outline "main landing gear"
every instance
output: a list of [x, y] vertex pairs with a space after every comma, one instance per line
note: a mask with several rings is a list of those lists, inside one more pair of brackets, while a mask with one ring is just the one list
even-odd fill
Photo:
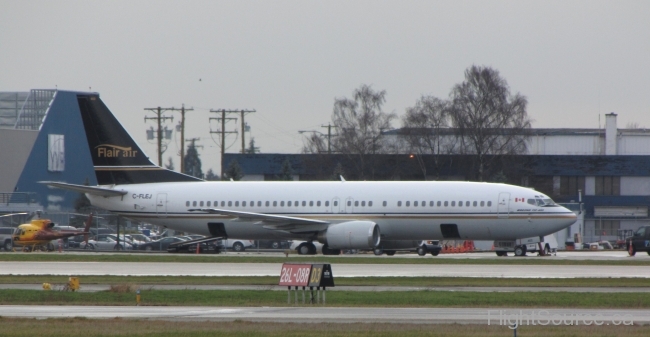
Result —
[[316, 247], [315, 246], [312, 242], [304, 242], [299, 245], [296, 249], [299, 255], [316, 255], [317, 251]]

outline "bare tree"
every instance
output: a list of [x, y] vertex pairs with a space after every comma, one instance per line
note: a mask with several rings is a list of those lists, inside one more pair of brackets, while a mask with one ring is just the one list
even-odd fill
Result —
[[312, 132], [309, 137], [304, 140], [303, 148], [301, 153], [307, 153], [320, 154], [327, 153], [327, 148], [326, 139], [322, 136], [314, 132]]
[[332, 139], [331, 145], [334, 150], [349, 157], [356, 168], [358, 179], [372, 178], [373, 165], [370, 163], [372, 155], [384, 153], [387, 149], [386, 143], [382, 137], [382, 131], [390, 128], [392, 120], [397, 116], [393, 113], [388, 113], [381, 111], [385, 100], [386, 91], [374, 91], [369, 85], [362, 85], [353, 91], [353, 99], [345, 98], [339, 98], [335, 99], [332, 121], [336, 127], [338, 135]]
[[526, 112], [527, 100], [525, 96], [519, 94], [511, 95], [507, 81], [499, 76], [498, 71], [488, 67], [480, 67], [475, 65], [465, 70], [465, 81], [454, 86], [450, 95], [450, 104], [449, 111], [454, 125], [458, 130], [461, 137], [462, 152], [476, 155], [478, 170], [478, 180], [483, 181], [485, 170], [498, 155], [519, 154], [526, 152], [526, 141], [531, 122]]
[[452, 153], [456, 146], [455, 135], [451, 133], [442, 131], [448, 131], [451, 121], [449, 113], [449, 102], [433, 96], [422, 96], [413, 107], [407, 108], [406, 113], [402, 119], [403, 127], [400, 135], [405, 141], [409, 151], [413, 158], [417, 160], [425, 179], [427, 175], [426, 166], [422, 159], [423, 154], [433, 155], [436, 179], [439, 178], [439, 155]]

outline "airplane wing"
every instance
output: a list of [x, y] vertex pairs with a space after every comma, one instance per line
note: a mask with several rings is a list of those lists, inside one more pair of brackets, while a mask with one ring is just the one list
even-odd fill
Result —
[[189, 209], [188, 211], [233, 216], [237, 217], [238, 220], [250, 222], [251, 221], [256, 221], [265, 228], [275, 230], [281, 230], [293, 232], [308, 232], [322, 230], [326, 228], [329, 222], [321, 220], [275, 215], [260, 213], [215, 209], [204, 209]]
[[129, 192], [122, 190], [117, 190], [113, 189], [94, 186], [81, 185], [71, 184], [59, 182], [46, 181], [42, 181], [38, 183], [42, 183], [52, 187], [64, 189], [78, 192], [82, 193], [86, 193], [94, 195], [106, 197], [117, 196], [121, 196], [126, 194]]

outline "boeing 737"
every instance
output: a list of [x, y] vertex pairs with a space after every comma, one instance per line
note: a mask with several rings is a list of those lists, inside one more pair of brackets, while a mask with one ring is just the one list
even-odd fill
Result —
[[44, 182], [51, 186], [85, 193], [93, 205], [126, 217], [181, 231], [211, 236], [256, 240], [292, 239], [306, 241], [297, 250], [302, 254], [316, 254], [315, 241], [323, 243], [323, 254], [336, 254], [343, 249], [372, 249], [391, 253], [398, 249], [415, 248], [422, 239], [494, 240], [509, 241], [531, 237], [542, 237], [568, 227], [576, 221], [576, 215], [571, 211], [554, 203], [549, 197], [533, 189], [505, 184], [477, 182], [395, 181], [273, 182], [209, 182], [159, 167], [151, 162], [96, 94], [78, 94], [77, 99], [96, 175], [98, 187], [60, 182]]

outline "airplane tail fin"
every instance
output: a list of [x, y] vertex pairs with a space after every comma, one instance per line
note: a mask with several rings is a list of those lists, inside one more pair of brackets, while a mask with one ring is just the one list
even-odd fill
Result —
[[103, 185], [133, 184], [140, 183], [201, 181], [201, 179], [162, 168], [152, 163], [124, 128], [101, 100], [98, 94], [79, 94], [77, 98], [92, 159], [98, 184]]

